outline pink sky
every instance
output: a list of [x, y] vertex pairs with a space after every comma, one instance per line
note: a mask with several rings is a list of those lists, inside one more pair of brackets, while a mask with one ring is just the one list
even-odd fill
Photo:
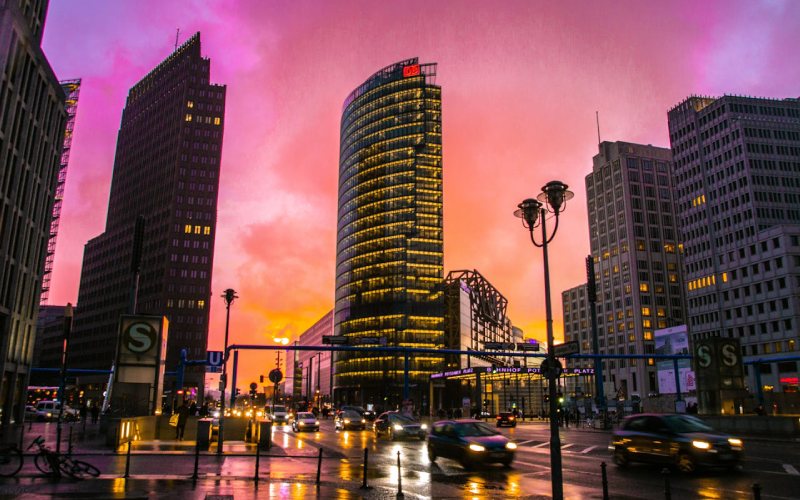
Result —
[[[181, 40], [200, 30], [204, 54], [211, 58], [212, 82], [228, 85], [209, 349], [221, 349], [224, 325], [223, 289], [232, 287], [241, 295], [231, 314], [231, 340], [236, 343], [269, 343], [275, 335], [296, 337], [333, 307], [339, 118], [344, 97], [374, 71], [401, 59], [418, 56], [422, 62], [438, 62], [438, 84], [442, 86], [445, 212], [445, 270], [477, 269], [509, 299], [509, 316], [531, 336], [545, 338], [542, 251], [533, 248], [513, 211], [522, 199], [536, 195], [547, 181], [559, 178], [577, 194], [562, 217], [560, 230], [550, 249], [556, 337], [562, 335], [560, 291], [585, 282], [583, 261], [589, 250], [584, 178], [597, 151], [596, 110], [600, 113], [602, 138], [669, 147], [665, 112], [688, 95], [740, 94], [782, 98], [799, 96], [800, 2], [790, 0], [677, 2], [393, 1], [120, 1], [52, 1], [42, 46], [60, 79], [83, 78], [49, 303], [76, 302], [84, 243], [103, 231], [118, 128], [128, 89], [172, 51], [178, 26]], [[240, 380], [249, 381], [272, 366], [272, 357], [245, 353]]]

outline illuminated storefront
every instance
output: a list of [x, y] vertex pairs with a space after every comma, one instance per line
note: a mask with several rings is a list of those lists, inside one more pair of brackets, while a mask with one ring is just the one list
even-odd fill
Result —
[[[436, 64], [421, 64], [414, 58], [388, 66], [374, 74], [348, 96], [342, 113], [338, 202], [335, 325], [335, 334], [348, 336], [352, 345], [361, 337], [379, 337], [392, 346], [436, 348], [443, 345], [443, 297], [440, 288], [443, 277], [442, 172], [441, 131], [441, 88], [435, 85]], [[401, 403], [403, 388], [403, 356], [379, 354], [338, 353], [335, 362], [334, 392], [337, 403], [374, 404], [389, 407]], [[418, 409], [425, 404], [429, 375], [442, 369], [443, 357], [435, 355], [413, 356], [410, 362], [410, 395]]]

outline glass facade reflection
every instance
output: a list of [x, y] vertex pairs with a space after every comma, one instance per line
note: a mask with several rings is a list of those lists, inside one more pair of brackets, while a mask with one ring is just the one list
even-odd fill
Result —
[[[388, 66], [374, 74], [348, 96], [344, 104], [341, 125], [337, 241], [335, 324], [336, 334], [351, 337], [381, 337], [391, 346], [434, 347], [443, 345], [443, 301], [442, 297], [443, 261], [441, 118], [441, 88], [435, 84], [436, 64], [421, 64], [414, 58]], [[404, 360], [402, 355], [379, 353], [338, 353], [335, 362], [335, 398], [338, 403], [392, 405], [400, 403], [403, 390]], [[411, 395], [419, 409], [424, 398], [430, 374], [439, 371], [444, 359], [440, 355], [413, 356], [409, 363]]]

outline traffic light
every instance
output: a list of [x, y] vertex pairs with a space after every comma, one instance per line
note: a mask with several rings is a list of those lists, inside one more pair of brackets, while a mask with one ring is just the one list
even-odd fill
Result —
[[264, 375], [260, 375], [260, 383], [264, 383]]

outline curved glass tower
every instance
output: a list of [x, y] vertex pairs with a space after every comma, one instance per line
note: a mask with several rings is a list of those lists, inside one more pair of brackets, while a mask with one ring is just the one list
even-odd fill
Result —
[[[350, 344], [358, 344], [355, 338], [376, 337], [390, 346], [437, 347], [443, 346], [443, 252], [441, 118], [441, 88], [435, 85], [436, 63], [421, 64], [414, 58], [390, 65], [375, 73], [351, 93], [345, 101], [341, 122], [338, 209], [335, 311], [335, 334], [351, 337]], [[337, 353], [335, 364], [335, 398], [337, 403], [374, 404], [385, 407], [400, 405], [406, 386], [417, 409], [425, 404], [430, 374], [441, 369], [444, 357], [435, 355], [414, 356], [409, 359], [409, 384], [404, 384], [404, 358], [402, 354], [372, 353]]]

